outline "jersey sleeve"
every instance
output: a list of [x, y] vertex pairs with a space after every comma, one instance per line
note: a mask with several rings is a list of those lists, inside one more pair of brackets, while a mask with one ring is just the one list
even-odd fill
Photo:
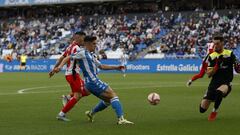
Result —
[[70, 56], [72, 60], [73, 59], [82, 59], [86, 56], [84, 54], [84, 50], [79, 50], [74, 53], [70, 55], [72, 56]]

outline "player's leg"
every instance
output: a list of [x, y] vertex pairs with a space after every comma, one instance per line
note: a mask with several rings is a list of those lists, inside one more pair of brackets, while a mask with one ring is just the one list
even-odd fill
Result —
[[90, 111], [86, 111], [85, 113], [87, 116], [89, 121], [92, 122], [94, 121], [94, 116], [96, 113], [101, 111], [107, 108], [107, 107], [111, 104], [102, 100], [100, 100], [100, 102]]
[[134, 124], [134, 123], [129, 121], [125, 119], [123, 115], [124, 115], [123, 111], [122, 106], [118, 97], [116, 93], [109, 87], [108, 86], [107, 90], [106, 90], [100, 95], [100, 99], [101, 98], [106, 102], [110, 102], [113, 109], [114, 109], [117, 116], [118, 120], [117, 124]]
[[64, 117], [65, 118], [66, 113], [70, 111], [81, 98], [82, 96], [80, 89], [81, 89], [83, 84], [81, 84], [80, 77], [78, 76], [75, 77], [77, 78], [73, 78], [73, 76], [67, 76], [67, 79], [71, 87], [73, 94], [73, 96], [62, 109], [58, 115], [58, 119], [66, 121], [65, 120], [60, 118]]
[[214, 95], [212, 87], [208, 87], [208, 89], [206, 91], [205, 95], [204, 95], [199, 107], [200, 114], [201, 113], [203, 113], [207, 111], [211, 103], [211, 101], [215, 100], [214, 99]]
[[221, 85], [218, 89], [217, 87], [216, 94], [216, 95], [214, 107], [213, 111], [216, 112], [218, 110], [223, 98], [228, 92], [230, 90], [228, 85]]
[[95, 81], [97, 82], [90, 82], [86, 84], [86, 89], [87, 89], [93, 94], [97, 97], [101, 99], [101, 101], [92, 109], [90, 110], [92, 111], [86, 111], [85, 113], [87, 116], [90, 122], [93, 122], [94, 116], [96, 113], [101, 111], [105, 109], [110, 105], [110, 101], [107, 98], [100, 96], [102, 93], [108, 89], [108, 85], [105, 83], [99, 80]]
[[202, 99], [201, 103], [200, 104], [199, 109], [200, 113], [203, 113], [207, 111], [211, 103], [211, 101], [207, 99]]
[[26, 70], [26, 63], [24, 63], [23, 69]]
[[23, 63], [21, 62], [20, 64], [20, 68], [19, 66], [20, 71], [21, 71], [23, 67]]
[[68, 102], [69, 100], [70, 102], [70, 100], [73, 96], [75, 94], [71, 93], [67, 95], [62, 95], [61, 99], [62, 97], [62, 103], [64, 107]]
[[227, 85], [223, 84], [225, 85], [222, 85], [216, 89], [215, 94], [215, 102], [214, 107], [211, 113], [208, 118], [209, 121], [213, 121], [215, 120], [217, 116], [217, 112], [219, 108], [222, 101], [223, 97], [227, 96], [227, 95], [231, 90], [231, 86]]
[[[87, 96], [91, 94], [87, 89], [85, 89], [84, 81], [80, 78], [81, 84], [81, 89], [80, 87], [81, 93], [81, 95], [82, 97]], [[62, 103], [64, 107], [66, 105], [69, 100], [70, 102], [70, 100], [74, 95], [74, 94], [72, 91], [70, 94], [66, 95], [62, 95]]]
[[118, 124], [133, 124], [133, 123], [128, 121], [124, 119], [123, 115], [123, 111], [122, 106], [118, 97], [116, 93], [105, 83], [99, 80], [97, 83], [92, 84], [92, 86], [86, 85], [88, 87], [86, 88], [90, 90], [91, 94], [92, 93], [96, 96], [103, 100], [104, 101], [99, 102], [93, 110], [92, 108], [92, 112], [91, 112], [86, 115], [90, 115], [91, 117], [88, 116], [90, 120], [90, 118], [97, 112], [101, 111], [107, 108], [110, 103], [113, 109], [114, 109], [117, 116], [120, 122], [121, 119], [122, 121], [123, 122]]

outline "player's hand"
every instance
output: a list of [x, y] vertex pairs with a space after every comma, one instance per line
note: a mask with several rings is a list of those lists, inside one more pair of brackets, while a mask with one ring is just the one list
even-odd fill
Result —
[[53, 70], [49, 72], [49, 78], [51, 78], [55, 73]]
[[187, 83], [186, 86], [189, 87], [191, 86], [192, 82], [191, 78]]
[[53, 71], [56, 73], [60, 72], [62, 70], [58, 67], [56, 67], [56, 69], [55, 67]]
[[127, 67], [123, 66], [118, 66], [117, 69], [119, 70], [123, 70]]

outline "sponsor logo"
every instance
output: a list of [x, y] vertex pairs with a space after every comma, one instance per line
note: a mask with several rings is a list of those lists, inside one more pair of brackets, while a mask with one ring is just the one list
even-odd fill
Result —
[[12, 70], [13, 68], [13, 66], [11, 65], [5, 65], [5, 70]]
[[194, 64], [185, 64], [187, 65], [181, 64], [177, 65], [173, 64], [168, 65], [162, 64], [157, 64], [157, 68], [156, 69], [159, 73], [160, 71], [167, 72], [179, 72], [177, 71], [184, 72], [195, 72], [199, 71], [199, 66], [198, 66]]
[[23, 5], [30, 4], [29, 1], [30, 0], [5, 0], [5, 5]]
[[61, 3], [61, 0], [35, 0], [34, 3], [35, 4], [39, 4], [52, 3]]
[[127, 70], [140, 70], [138, 71], [145, 70], [150, 70], [150, 65], [143, 65], [139, 64], [139, 65], [130, 64], [128, 65], [127, 66]]

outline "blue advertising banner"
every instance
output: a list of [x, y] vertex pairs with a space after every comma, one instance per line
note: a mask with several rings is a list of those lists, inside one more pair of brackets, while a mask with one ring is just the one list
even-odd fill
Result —
[[[198, 72], [200, 68], [201, 64], [201, 60], [199, 59], [185, 60], [172, 59], [168, 60], [162, 59], [138, 59], [140, 60], [132, 61], [128, 62], [127, 67], [127, 73], [155, 73], [159, 72], [164, 73], [191, 73]], [[26, 66], [27, 68], [25, 72], [49, 72], [54, 66], [56, 62], [56, 60], [28, 60]], [[19, 65], [20, 65], [19, 61], [5, 62], [7, 61], [0, 61], [0, 72], [19, 72]], [[120, 64], [119, 60], [113, 59], [109, 59], [111, 60], [101, 60], [102, 65], [103, 64], [114, 65], [118, 65]], [[99, 71], [102, 72], [119, 72], [117, 71]]]
[[[57, 4], [70, 3], [85, 2], [92, 2], [103, 1], [101, 0], [0, 0], [0, 7], [9, 6], [18, 6], [29, 5], [27, 6], [34, 5], [41, 5], [45, 4], [43, 5], [50, 4]], [[103, 0], [106, 1], [115, 1], [113, 0]]]

